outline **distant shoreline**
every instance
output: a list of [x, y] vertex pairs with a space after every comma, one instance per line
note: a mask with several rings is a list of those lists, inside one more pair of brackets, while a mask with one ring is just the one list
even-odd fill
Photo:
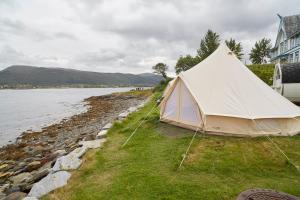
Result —
[[35, 89], [75, 89], [77, 88], [81, 89], [86, 88], [125, 88], [129, 87], [136, 88], [151, 88], [154, 86], [140, 85], [108, 85], [106, 86], [102, 85], [100, 86], [96, 85], [72, 85], [54, 86], [1, 86], [0, 84], [0, 90], [18, 90]]

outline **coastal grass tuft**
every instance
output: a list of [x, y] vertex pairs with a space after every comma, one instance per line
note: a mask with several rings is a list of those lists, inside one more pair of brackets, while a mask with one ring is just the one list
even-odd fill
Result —
[[[139, 120], [143, 118], [153, 107], [155, 99], [142, 109], [132, 114], [122, 123], [115, 123], [113, 127], [108, 133], [108, 140], [102, 149], [89, 151], [85, 157], [83, 166], [78, 170], [74, 171], [68, 185], [49, 194], [44, 199], [74, 200], [115, 199], [210, 199], [214, 200], [227, 199], [235, 199], [240, 192], [252, 188], [268, 188], [286, 192], [300, 197], [300, 173], [291, 165], [285, 159], [265, 137], [257, 138], [241, 138], [207, 135], [199, 133], [192, 144], [189, 154], [182, 167], [178, 169], [179, 164], [186, 149], [193, 135], [193, 132], [159, 122], [159, 114], [158, 110], [149, 115], [144, 124], [138, 129], [136, 133], [124, 148], [120, 148], [126, 139], [136, 127]], [[292, 137], [273, 137], [274, 142], [282, 148], [287, 155], [296, 165], [300, 166], [300, 136]]]

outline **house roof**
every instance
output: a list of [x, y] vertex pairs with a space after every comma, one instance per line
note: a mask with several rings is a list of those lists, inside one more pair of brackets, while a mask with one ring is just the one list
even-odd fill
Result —
[[298, 15], [287, 16], [283, 17], [283, 21], [286, 34], [287, 38], [289, 38], [295, 34], [299, 32], [300, 32], [300, 14]]
[[288, 63], [284, 64], [281, 64], [282, 79], [282, 83], [300, 83], [300, 63]]

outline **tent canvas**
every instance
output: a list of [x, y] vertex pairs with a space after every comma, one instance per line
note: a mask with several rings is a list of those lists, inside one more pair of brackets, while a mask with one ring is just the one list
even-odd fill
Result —
[[229, 49], [224, 43], [207, 58], [192, 68], [182, 73], [169, 85], [164, 93], [164, 98], [161, 104], [160, 120], [165, 122], [193, 130], [199, 129], [210, 133], [219, 134], [257, 136], [266, 134], [269, 135], [294, 135], [300, 133], [300, 108], [295, 105], [273, 90], [249, 70]]

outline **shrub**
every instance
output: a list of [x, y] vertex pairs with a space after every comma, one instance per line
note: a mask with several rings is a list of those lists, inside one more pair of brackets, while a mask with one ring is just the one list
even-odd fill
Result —
[[273, 79], [274, 67], [276, 66], [273, 64], [254, 64], [250, 65], [247, 65], [248, 68], [262, 80], [269, 85], [272, 85]]

